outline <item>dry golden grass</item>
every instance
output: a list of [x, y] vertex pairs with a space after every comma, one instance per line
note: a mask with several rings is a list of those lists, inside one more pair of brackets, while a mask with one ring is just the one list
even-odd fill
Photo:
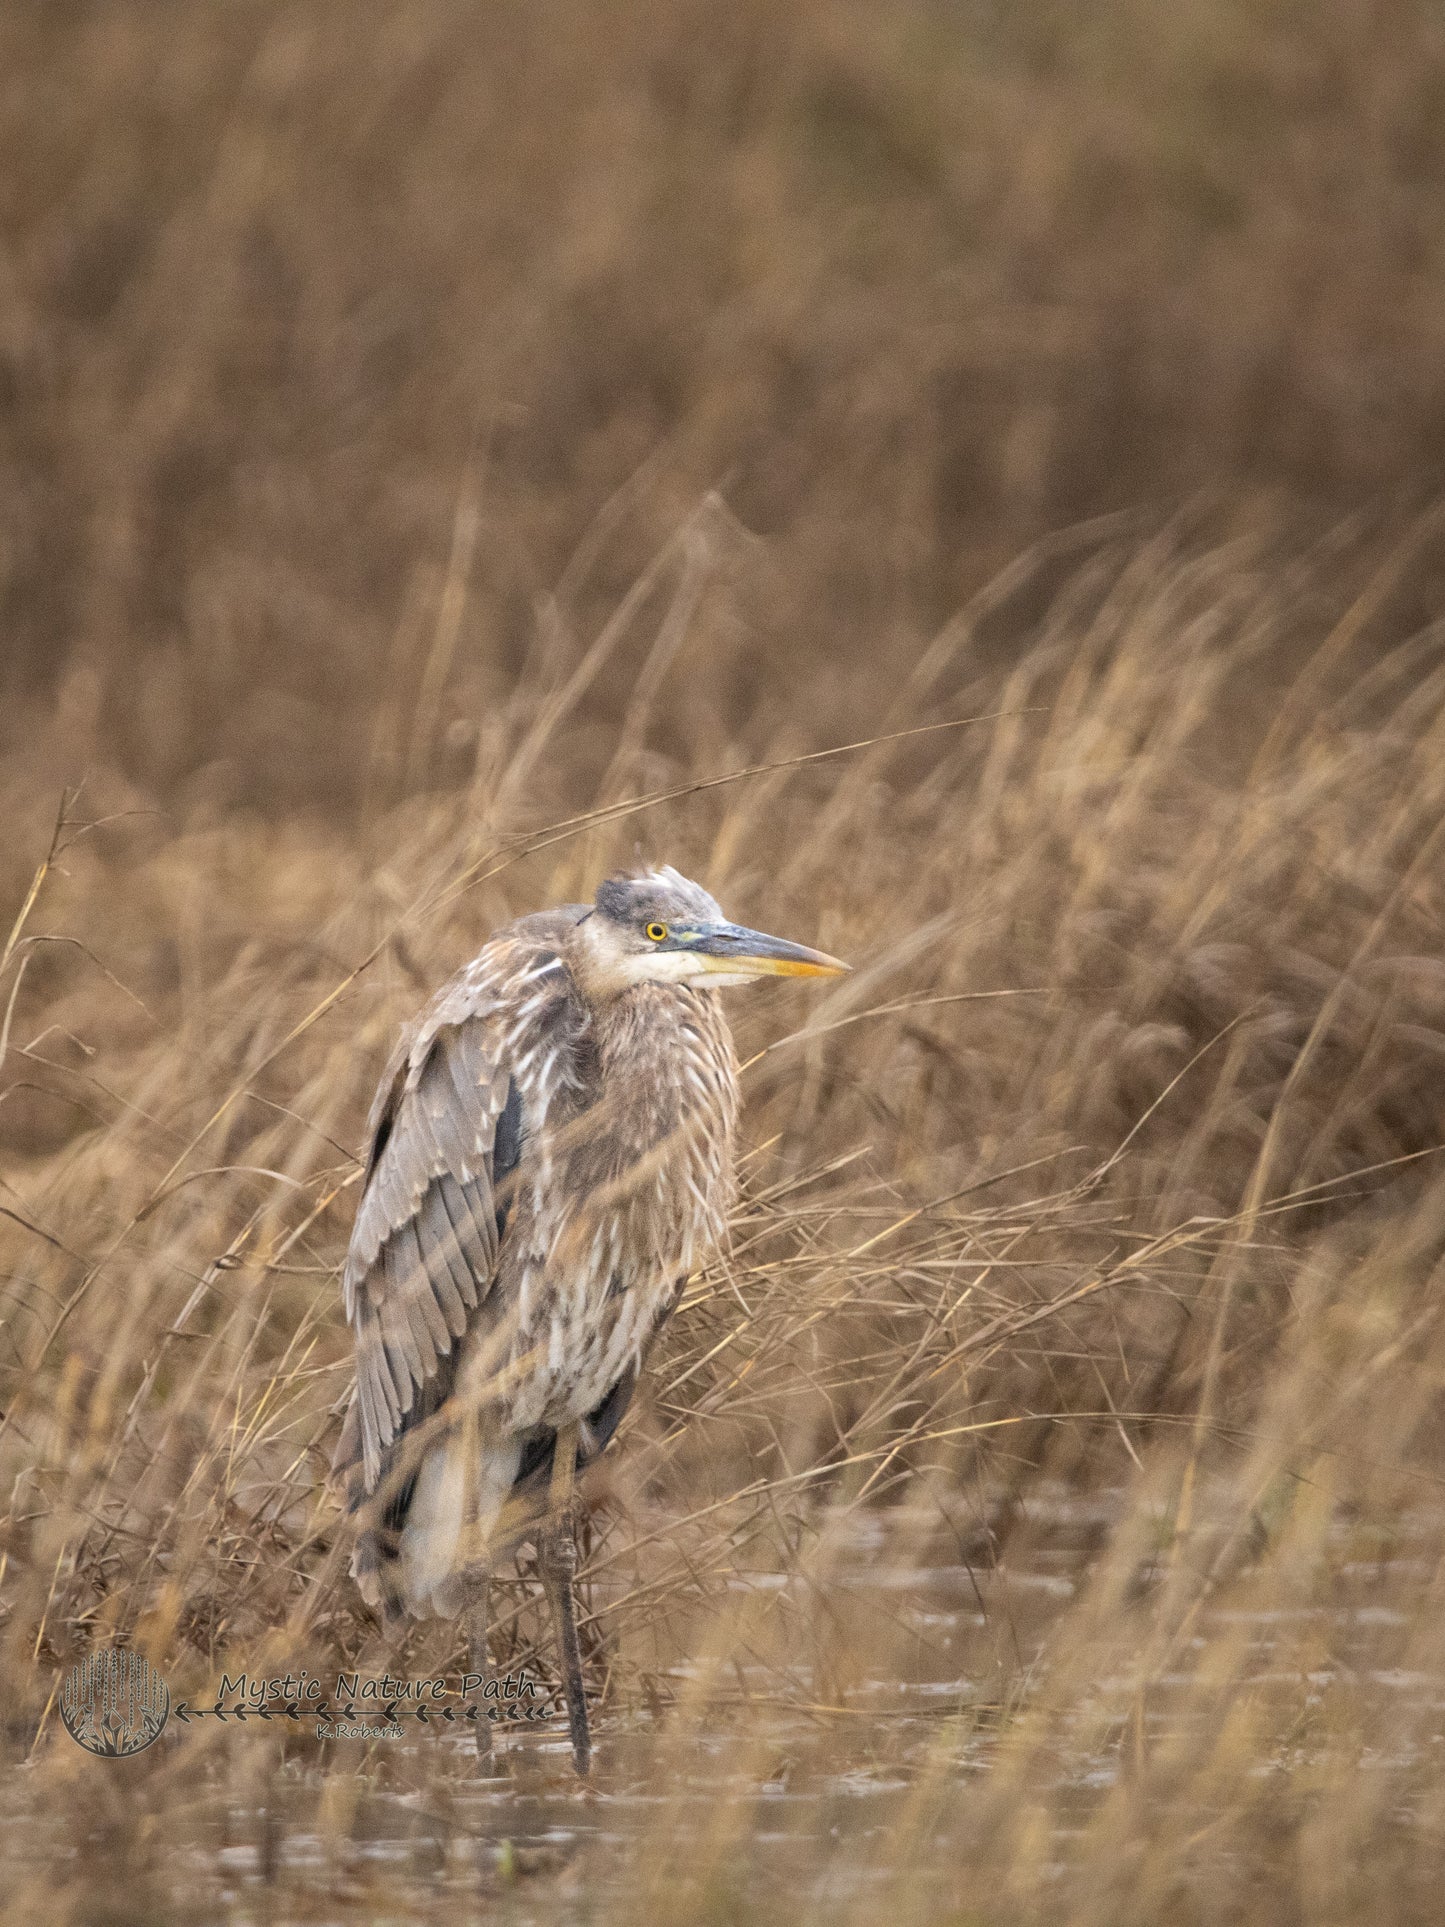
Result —
[[[460, 0], [238, 0], [224, 9], [35, 1], [0, 16], [0, 209], [0, 606], [10, 678], [0, 743], [0, 1590], [6, 1918], [70, 1920], [842, 1920], [1142, 1927], [1435, 1921], [1445, 1868], [1441, 1266], [1445, 707], [1441, 512], [1419, 508], [1440, 461], [1445, 52], [1431, 5], [954, 8], [915, 4], [467, 6]], [[57, 1679], [78, 1654], [124, 1639], [195, 1702], [229, 1674], [380, 1668], [389, 1656], [349, 1585], [326, 1467], [348, 1371], [338, 1289], [365, 1109], [397, 1024], [503, 919], [579, 892], [639, 851], [702, 877], [734, 914], [852, 958], [856, 974], [820, 995], [775, 985], [731, 998], [746, 1071], [746, 1185], [729, 1256], [691, 1284], [594, 1492], [585, 1588], [600, 1732], [598, 1788], [579, 1793], [562, 1747], [525, 1735], [487, 1788], [459, 1744], [320, 1743], [307, 1727], [192, 1725], [129, 1762], [93, 1761], [58, 1731]], [[493, 1657], [553, 1677], [526, 1563], [499, 1603]], [[392, 1670], [457, 1671], [453, 1628], [416, 1630]]]
[[[651, 703], [711, 629], [685, 540], [658, 560], [651, 600], [620, 616], [678, 652], [629, 709], [614, 765], [581, 815], [529, 827], [532, 772], [569, 762], [567, 693], [610, 642], [605, 629], [574, 659], [564, 622], [469, 785], [377, 815], [361, 834], [198, 806], [185, 818], [142, 815], [113, 776], [72, 798], [8, 945], [4, 1330], [5, 1650], [23, 1855], [44, 1864], [15, 1905], [96, 1918], [96, 1874], [57, 1856], [56, 1823], [133, 1870], [132, 1918], [185, 1910], [185, 1893], [279, 1917], [436, 1913], [500, 1884], [602, 1917], [634, 1915], [639, 1884], [664, 1918], [874, 1910], [883, 1878], [910, 1919], [1427, 1919], [1440, 1864], [1439, 1401], [1437, 1067], [1445, 1035], [1445, 973], [1437, 959], [1445, 672], [1433, 631], [1380, 649], [1402, 547], [1307, 637], [1298, 584], [1336, 579], [1338, 558], [1201, 547], [1179, 530], [1099, 547], [1053, 599], [1035, 644], [1007, 674], [973, 673], [975, 624], [961, 617], [896, 693], [877, 743], [737, 775], [655, 750]], [[747, 1064], [747, 1190], [729, 1259], [692, 1284], [599, 1491], [587, 1575], [603, 1733], [602, 1797], [578, 1821], [563, 1753], [514, 1748], [512, 1795], [475, 1807], [466, 1752], [195, 1728], [125, 1767], [98, 1766], [54, 1732], [57, 1670], [98, 1641], [137, 1641], [193, 1701], [227, 1673], [381, 1668], [383, 1647], [331, 1556], [338, 1519], [322, 1478], [348, 1368], [337, 1294], [363, 1111], [395, 1023], [499, 918], [576, 892], [636, 846], [702, 874], [735, 912], [816, 938], [860, 967], [822, 999], [783, 991], [733, 1000]], [[552, 1666], [523, 1580], [499, 1616], [497, 1661]], [[460, 1670], [455, 1630], [433, 1625], [408, 1642], [405, 1671]]]

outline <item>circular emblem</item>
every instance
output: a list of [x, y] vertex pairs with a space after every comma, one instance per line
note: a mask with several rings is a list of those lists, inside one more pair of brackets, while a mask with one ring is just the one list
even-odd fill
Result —
[[60, 1698], [61, 1719], [72, 1738], [85, 1749], [101, 1757], [126, 1757], [144, 1750], [161, 1734], [170, 1712], [170, 1696], [166, 1683], [141, 1655], [121, 1650], [100, 1650], [81, 1661], [65, 1675]]

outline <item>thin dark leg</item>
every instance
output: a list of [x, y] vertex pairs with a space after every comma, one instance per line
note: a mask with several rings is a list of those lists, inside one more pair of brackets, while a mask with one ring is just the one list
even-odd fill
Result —
[[[579, 1627], [579, 1641], [582, 1646], [584, 1662], [595, 1684], [599, 1674], [605, 1679], [610, 1675], [614, 1660], [614, 1642], [604, 1620], [595, 1618]], [[590, 1518], [583, 1512], [575, 1517], [575, 1535], [579, 1565], [590, 1560], [593, 1548], [593, 1532]]]
[[[467, 1614], [469, 1657], [469, 1672], [480, 1676], [485, 1684], [488, 1677], [488, 1658], [487, 1643], [489, 1572], [484, 1566], [469, 1570], [467, 1577]], [[487, 1716], [488, 1704], [479, 1688], [476, 1694], [478, 1711], [475, 1727], [475, 1745], [479, 1761], [488, 1766], [492, 1759], [492, 1723]]]
[[577, 1554], [569, 1515], [547, 1523], [539, 1548], [539, 1565], [551, 1606], [556, 1633], [576, 1769], [584, 1777], [590, 1772], [590, 1738], [573, 1591]]
[[573, 1590], [577, 1559], [572, 1509], [572, 1486], [575, 1467], [576, 1427], [568, 1427], [558, 1435], [554, 1459], [548, 1520], [540, 1532], [538, 1547], [539, 1567], [554, 1621], [576, 1769], [585, 1778], [590, 1770], [590, 1737]]

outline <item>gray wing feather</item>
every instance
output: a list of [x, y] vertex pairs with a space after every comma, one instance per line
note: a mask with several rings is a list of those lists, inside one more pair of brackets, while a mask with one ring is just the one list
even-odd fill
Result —
[[[436, 1377], [494, 1275], [497, 1253], [496, 1223], [490, 1200], [491, 1149], [506, 1081], [488, 1077], [485, 1041], [465, 1035], [485, 1028], [475, 1017], [458, 1027], [439, 1030], [413, 1047], [406, 1077], [391, 1081], [392, 1109], [383, 1111], [377, 1130], [385, 1134], [357, 1214], [344, 1280], [347, 1311], [355, 1332], [364, 1484], [370, 1490], [379, 1474], [382, 1452], [398, 1433], [423, 1384]], [[441, 1187], [470, 1196], [464, 1239], [454, 1230]]]
[[450, 1339], [460, 1338], [466, 1330], [468, 1304], [475, 1305], [476, 1298], [456, 1236], [441, 1199], [440, 1185], [448, 1180], [442, 1178], [428, 1190], [415, 1222], [424, 1262], [432, 1281], [438, 1306]]
[[[495, 1217], [484, 1223], [478, 1213], [491, 1203], [479, 1184], [460, 1185], [448, 1176], [438, 1181], [437, 1196], [451, 1226], [466, 1267], [469, 1281], [485, 1275], [488, 1245], [495, 1232]], [[467, 1302], [474, 1308], [476, 1303], [475, 1283]]]
[[[346, 1427], [345, 1448], [354, 1457], [359, 1442], [362, 1492], [375, 1489], [385, 1452], [418, 1409], [430, 1410], [453, 1367], [453, 1352], [485, 1300], [496, 1273], [499, 1246], [498, 1201], [493, 1192], [493, 1156], [498, 1125], [512, 1085], [508, 985], [583, 912], [524, 919], [440, 995], [391, 1060], [371, 1112], [372, 1155], [352, 1235], [343, 1281], [347, 1317], [354, 1328], [357, 1357], [356, 1424]], [[538, 1035], [556, 1026], [560, 1042], [571, 1006], [570, 978], [561, 971], [555, 999], [535, 1014]]]
[[425, 1285], [413, 1277], [414, 1268], [406, 1251], [403, 1226], [384, 1248], [382, 1256], [386, 1290], [380, 1309], [383, 1340], [389, 1356], [399, 1356], [407, 1378], [398, 1385], [404, 1407], [410, 1407], [412, 1387], [431, 1375], [435, 1363], [424, 1332], [419, 1346], [413, 1318], [416, 1311], [414, 1300], [417, 1284]]
[[437, 1279], [422, 1249], [415, 1219], [398, 1231], [391, 1247], [399, 1251], [406, 1269], [405, 1301], [421, 1363], [421, 1376], [425, 1380], [434, 1376], [440, 1359], [451, 1352], [451, 1337], [437, 1302]]

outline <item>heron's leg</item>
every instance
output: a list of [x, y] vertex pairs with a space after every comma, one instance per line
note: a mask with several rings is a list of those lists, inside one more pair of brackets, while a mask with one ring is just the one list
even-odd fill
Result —
[[[468, 1635], [468, 1669], [486, 1684], [488, 1677], [488, 1652], [487, 1648], [489, 1571], [485, 1563], [477, 1563], [468, 1569], [466, 1576], [466, 1611]], [[478, 1711], [474, 1732], [476, 1751], [480, 1762], [490, 1764], [492, 1756], [492, 1722], [487, 1716], [487, 1705], [482, 1688], [476, 1694]]]
[[481, 1678], [483, 1688], [478, 1691], [474, 1739], [478, 1760], [485, 1767], [490, 1765], [493, 1747], [492, 1723], [488, 1717], [484, 1690], [489, 1671], [487, 1646], [490, 1569], [481, 1511], [480, 1485], [482, 1445], [478, 1409], [474, 1402], [468, 1401], [462, 1415], [462, 1440], [466, 1485], [465, 1509], [466, 1527], [463, 1585], [468, 1638], [468, 1670]]
[[590, 1770], [590, 1739], [573, 1589], [577, 1557], [572, 1511], [572, 1492], [576, 1462], [577, 1428], [571, 1425], [558, 1432], [554, 1450], [548, 1516], [538, 1543], [539, 1567], [553, 1614], [576, 1769], [584, 1778]]
[[[607, 1623], [597, 1617], [579, 1627], [579, 1643], [582, 1647], [584, 1660], [595, 1683], [599, 1673], [605, 1678], [610, 1674], [614, 1659], [614, 1640]], [[593, 1548], [593, 1532], [591, 1519], [583, 1514], [575, 1516], [575, 1535], [579, 1565], [590, 1559]]]

